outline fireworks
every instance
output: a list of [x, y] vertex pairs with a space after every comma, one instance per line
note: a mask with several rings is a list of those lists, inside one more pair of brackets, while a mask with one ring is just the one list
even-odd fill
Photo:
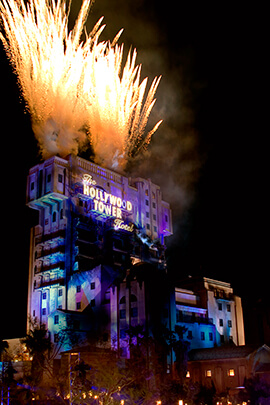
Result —
[[146, 95], [147, 78], [141, 81], [141, 66], [136, 65], [136, 50], [130, 51], [123, 66], [123, 45], [117, 44], [122, 31], [120, 31], [113, 41], [99, 41], [99, 37], [105, 26], [100, 19], [83, 42], [81, 40], [88, 14], [91, 0], [84, 0], [73, 29], [69, 32], [68, 23], [70, 4], [67, 8], [65, 0], [30, 0], [25, 4], [24, 0], [0, 0], [0, 11], [4, 34], [0, 34], [1, 39], [18, 79], [19, 84], [31, 116], [33, 130], [38, 140], [44, 159], [56, 154], [64, 156], [70, 153], [77, 153], [79, 147], [89, 139], [93, 148], [97, 162], [109, 167], [124, 166], [128, 158], [134, 156], [149, 143], [152, 135], [157, 129], [161, 122], [160, 120], [149, 133], [145, 132], [147, 122], [155, 101], [154, 97], [161, 78], [155, 78]]

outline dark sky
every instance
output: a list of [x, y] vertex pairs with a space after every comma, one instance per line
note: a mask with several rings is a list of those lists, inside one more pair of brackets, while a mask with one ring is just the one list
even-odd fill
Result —
[[[248, 303], [250, 299], [267, 299], [269, 284], [269, 271], [267, 241], [268, 234], [266, 200], [267, 181], [266, 176], [266, 152], [267, 128], [265, 119], [266, 45], [264, 30], [264, 16], [267, 11], [253, 5], [242, 7], [227, 3], [215, 2], [176, 1], [159, 2], [152, 0], [96, 0], [90, 13], [88, 26], [89, 30], [101, 15], [105, 16], [106, 29], [101, 39], [112, 39], [121, 28], [126, 28], [119, 42], [124, 42], [126, 51], [132, 44], [138, 51], [138, 62], [143, 64], [142, 77], [162, 75], [162, 80], [157, 93], [157, 102], [153, 112], [153, 123], [161, 118], [165, 121], [153, 138], [147, 157], [139, 160], [132, 167], [132, 173], [150, 177], [162, 187], [164, 199], [170, 201], [173, 211], [175, 235], [168, 240], [168, 265], [177, 280], [191, 273], [231, 282], [236, 292], [243, 297], [244, 303]], [[2, 151], [1, 167], [2, 177], [2, 225], [4, 242], [2, 246], [1, 291], [3, 318], [1, 330], [5, 337], [20, 336], [25, 333], [26, 304], [28, 263], [28, 227], [32, 217], [25, 207], [25, 193], [27, 169], [38, 161], [38, 150], [31, 129], [30, 120], [20, 96], [15, 78], [1, 48], [0, 59], [2, 105], [0, 110]], [[74, 14], [80, 2], [74, 1]]]

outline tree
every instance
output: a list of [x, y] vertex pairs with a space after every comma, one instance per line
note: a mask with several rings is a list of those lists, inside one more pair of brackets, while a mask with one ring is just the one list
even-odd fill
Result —
[[250, 378], [245, 380], [244, 384], [245, 388], [244, 390], [240, 392], [239, 396], [239, 400], [242, 401], [250, 401], [250, 405], [266, 405], [270, 403], [270, 384], [268, 383], [263, 379], [258, 376], [254, 376], [256, 377]]
[[25, 344], [29, 352], [32, 357], [31, 374], [32, 382], [34, 386], [38, 385], [42, 382], [44, 369], [45, 369], [46, 356], [52, 347], [47, 331], [45, 324], [38, 325], [36, 319], [30, 319], [30, 328], [28, 333], [25, 338], [21, 339], [21, 342]]

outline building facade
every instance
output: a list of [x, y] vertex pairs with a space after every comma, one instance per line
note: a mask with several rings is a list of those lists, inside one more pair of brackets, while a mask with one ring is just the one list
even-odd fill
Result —
[[245, 340], [243, 314], [241, 299], [233, 293], [233, 289], [229, 283], [224, 282], [203, 277], [190, 277], [179, 283], [179, 287], [175, 287], [175, 304], [171, 307], [176, 310], [172, 318], [176, 325], [184, 326], [187, 330], [185, 337], [190, 343], [190, 349], [209, 348], [225, 344], [232, 343], [238, 346], [245, 344]]
[[188, 371], [188, 379], [195, 383], [198, 383], [209, 388], [214, 384], [217, 393], [227, 393], [233, 396], [245, 390], [246, 380], [252, 378], [257, 378], [263, 383], [269, 384], [270, 380], [270, 349], [266, 344], [259, 347], [250, 345], [236, 346], [232, 345], [207, 349], [199, 349], [191, 350], [189, 354]]
[[128, 178], [83, 159], [71, 155], [64, 159], [55, 156], [30, 169], [27, 184], [27, 205], [38, 211], [38, 224], [32, 228], [30, 244], [28, 314], [47, 326], [53, 342], [62, 341], [66, 349], [88, 338], [95, 336], [122, 351], [127, 356], [126, 331], [130, 326], [142, 325], [150, 329], [152, 321], [150, 297], [151, 293], [146, 291], [147, 277], [141, 276], [148, 270], [149, 274], [154, 271], [154, 278], [158, 279], [166, 271], [165, 252], [165, 238], [172, 234], [172, 218], [169, 204], [163, 200], [160, 188], [149, 180], [138, 178]]

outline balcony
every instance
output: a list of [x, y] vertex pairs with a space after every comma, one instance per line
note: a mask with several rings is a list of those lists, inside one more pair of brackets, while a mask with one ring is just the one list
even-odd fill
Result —
[[62, 277], [58, 277], [60, 278], [57, 278], [50, 280], [43, 281], [42, 279], [34, 282], [34, 289], [44, 288], [45, 287], [54, 285], [58, 284], [62, 286], [64, 283], [65, 279]]
[[64, 261], [60, 261], [55, 263], [45, 264], [43, 263], [41, 266], [36, 268], [35, 270], [35, 274], [37, 274], [52, 270], [58, 269], [58, 268], [62, 270], [65, 269], [65, 263]]
[[176, 322], [179, 323], [190, 323], [207, 324], [211, 325], [213, 324], [213, 320], [212, 318], [196, 316], [195, 314], [193, 315], [184, 315], [178, 312], [176, 314]]
[[36, 237], [35, 242], [35, 246], [39, 245], [37, 244], [42, 244], [48, 242], [54, 242], [57, 240], [64, 240], [66, 232], [65, 229], [61, 229], [57, 231], [52, 233], [40, 235]]
[[61, 254], [65, 253], [65, 246], [63, 245], [59, 245], [48, 249], [43, 249], [40, 251], [36, 253], [35, 259], [49, 259], [55, 257], [59, 254]]

